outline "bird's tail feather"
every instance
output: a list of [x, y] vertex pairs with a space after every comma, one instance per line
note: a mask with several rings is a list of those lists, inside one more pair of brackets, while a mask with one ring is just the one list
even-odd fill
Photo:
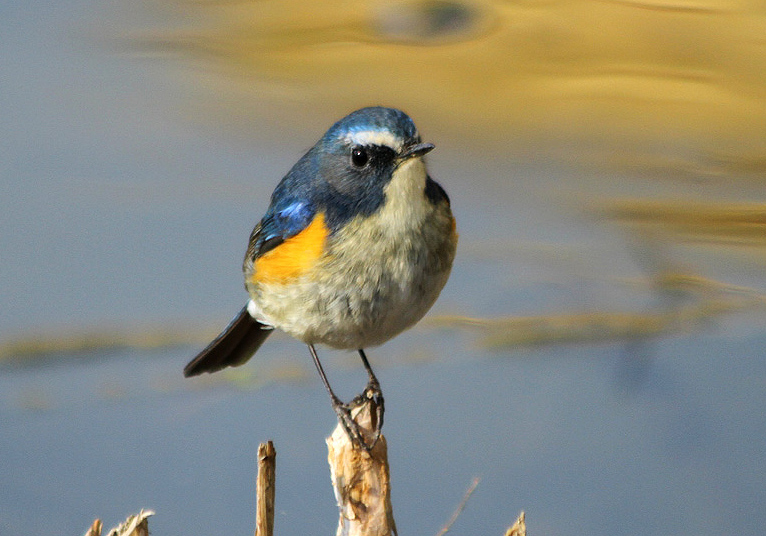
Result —
[[252, 317], [245, 306], [221, 333], [184, 368], [184, 376], [189, 377], [198, 375], [206, 372], [210, 373], [218, 371], [230, 366], [238, 366], [244, 364], [258, 349], [272, 331], [272, 327], [259, 322]]

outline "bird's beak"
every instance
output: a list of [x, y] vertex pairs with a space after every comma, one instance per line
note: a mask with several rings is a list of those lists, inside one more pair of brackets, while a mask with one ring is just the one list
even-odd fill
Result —
[[405, 148], [400, 157], [401, 160], [406, 160], [410, 158], [416, 157], [420, 157], [426, 154], [435, 148], [435, 145], [430, 143], [418, 143]]

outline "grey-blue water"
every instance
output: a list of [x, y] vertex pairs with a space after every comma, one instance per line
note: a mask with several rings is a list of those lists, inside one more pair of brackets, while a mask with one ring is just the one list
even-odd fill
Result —
[[[203, 81], [226, 76], [215, 69], [196, 71], [162, 55], [128, 53], [114, 42], [130, 6], [70, 0], [59, 2], [6, 2], [0, 9], [0, 333], [3, 342], [102, 329], [135, 333], [147, 328], [189, 326], [188, 343], [154, 349], [126, 348], [51, 354], [41, 359], [0, 365], [0, 535], [82, 534], [96, 516], [111, 526], [143, 507], [158, 512], [149, 522], [153, 534], [246, 534], [253, 530], [256, 448], [270, 438], [277, 447], [277, 534], [331, 534], [337, 520], [323, 441], [335, 425], [333, 413], [304, 346], [285, 337], [272, 337], [253, 362], [235, 373], [184, 381], [181, 368], [245, 301], [239, 267], [248, 235], [281, 175], [321, 134], [324, 127], [299, 128], [287, 97], [285, 127], [233, 126], [210, 117], [211, 96]], [[728, 227], [708, 241], [693, 234], [707, 223], [691, 219], [690, 229], [666, 228], [661, 209], [656, 226], [633, 226], [602, 216], [598, 203], [614, 199], [704, 199], [721, 203], [764, 202], [761, 183], [685, 171], [659, 178], [631, 167], [609, 173], [560, 158], [573, 148], [539, 144], [532, 150], [488, 140], [486, 153], [472, 126], [443, 133], [433, 117], [416, 118], [425, 139], [438, 145], [429, 157], [432, 173], [450, 193], [461, 240], [453, 274], [432, 314], [486, 318], [539, 316], [548, 331], [535, 339], [540, 345], [488, 344], [485, 332], [457, 323], [425, 323], [369, 354], [384, 389], [395, 517], [401, 534], [434, 534], [444, 524], [474, 477], [483, 479], [452, 531], [457, 534], [501, 534], [523, 509], [532, 534], [761, 534], [766, 523], [766, 343], [762, 238], [743, 245]], [[661, 314], [678, 311], [669, 327], [615, 333], [613, 324], [596, 325], [591, 336], [578, 336], [577, 326], [556, 324], [569, 314]], [[321, 350], [333, 384], [346, 399], [363, 387], [366, 378], [354, 355]], [[664, 273], [687, 275], [686, 284], [668, 285]], [[133, 16], [150, 25], [152, 9]]]

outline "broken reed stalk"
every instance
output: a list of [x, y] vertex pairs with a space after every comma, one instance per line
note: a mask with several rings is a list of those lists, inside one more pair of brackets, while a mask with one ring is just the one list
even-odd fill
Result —
[[[141, 510], [139, 514], [129, 516], [126, 521], [111, 529], [106, 536], [149, 536], [148, 522], [148, 518], [155, 514], [152, 510]], [[103, 525], [100, 519], [95, 519], [91, 526], [85, 534], [85, 536], [102, 536]]]
[[[370, 452], [358, 447], [351, 441], [342, 425], [338, 424], [330, 437], [326, 440], [328, 448], [328, 462], [330, 466], [331, 478], [340, 515], [336, 536], [396, 536], [397, 532], [393, 516], [390, 494], [391, 489], [385, 437], [382, 434]], [[373, 435], [373, 416], [376, 410], [375, 401], [359, 397], [351, 403], [351, 415], [358, 425], [365, 442], [371, 442]]]
[[[330, 437], [326, 439], [332, 484], [340, 513], [336, 536], [397, 536], [390, 497], [391, 489], [386, 440], [383, 434], [369, 453], [352, 442], [343, 426], [339, 422]], [[272, 536], [273, 526], [274, 502], [275, 452], [271, 441], [259, 445], [258, 456], [257, 505], [256, 536]], [[370, 443], [373, 436], [373, 417], [376, 413], [375, 401], [358, 397], [350, 403], [352, 417], [357, 424], [366, 443]], [[471, 495], [478, 485], [478, 478], [474, 480], [450, 519], [438, 534], [445, 535], [462, 511]], [[523, 510], [513, 525], [507, 529], [505, 536], [526, 536], [525, 514]]]
[[522, 511], [513, 525], [508, 528], [504, 536], [526, 536], [526, 532], [525, 515], [524, 511]]
[[[328, 456], [333, 487], [340, 514], [336, 536], [397, 536], [390, 498], [391, 489], [385, 436], [381, 435], [374, 447], [369, 452], [353, 444], [342, 425], [338, 424], [331, 436], [327, 438]], [[256, 521], [255, 536], [273, 536], [274, 522], [275, 481], [276, 453], [272, 441], [258, 445], [258, 470], [256, 492]], [[351, 403], [351, 415], [358, 425], [365, 442], [371, 442], [373, 434], [372, 423], [376, 408], [374, 401], [359, 397]], [[107, 536], [148, 536], [148, 519], [155, 512], [142, 510], [138, 515], [129, 517], [125, 522], [109, 532]], [[525, 516], [523, 510], [515, 522], [507, 531], [504, 536], [526, 536]], [[476, 479], [451, 518], [439, 534], [445, 534], [451, 527], [478, 483]], [[85, 536], [101, 536], [102, 524], [97, 518]]]
[[272, 440], [265, 443], [260, 443], [258, 450], [258, 467], [256, 491], [256, 521], [255, 536], [273, 536], [274, 520], [275, 482], [276, 453]]

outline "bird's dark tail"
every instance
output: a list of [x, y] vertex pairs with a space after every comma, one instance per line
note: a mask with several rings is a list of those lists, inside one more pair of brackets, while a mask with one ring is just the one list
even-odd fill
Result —
[[252, 317], [245, 306], [221, 333], [184, 368], [184, 376], [189, 377], [198, 375], [206, 372], [211, 373], [216, 372], [230, 366], [238, 366], [244, 364], [258, 349], [272, 331], [272, 327], [259, 322]]

